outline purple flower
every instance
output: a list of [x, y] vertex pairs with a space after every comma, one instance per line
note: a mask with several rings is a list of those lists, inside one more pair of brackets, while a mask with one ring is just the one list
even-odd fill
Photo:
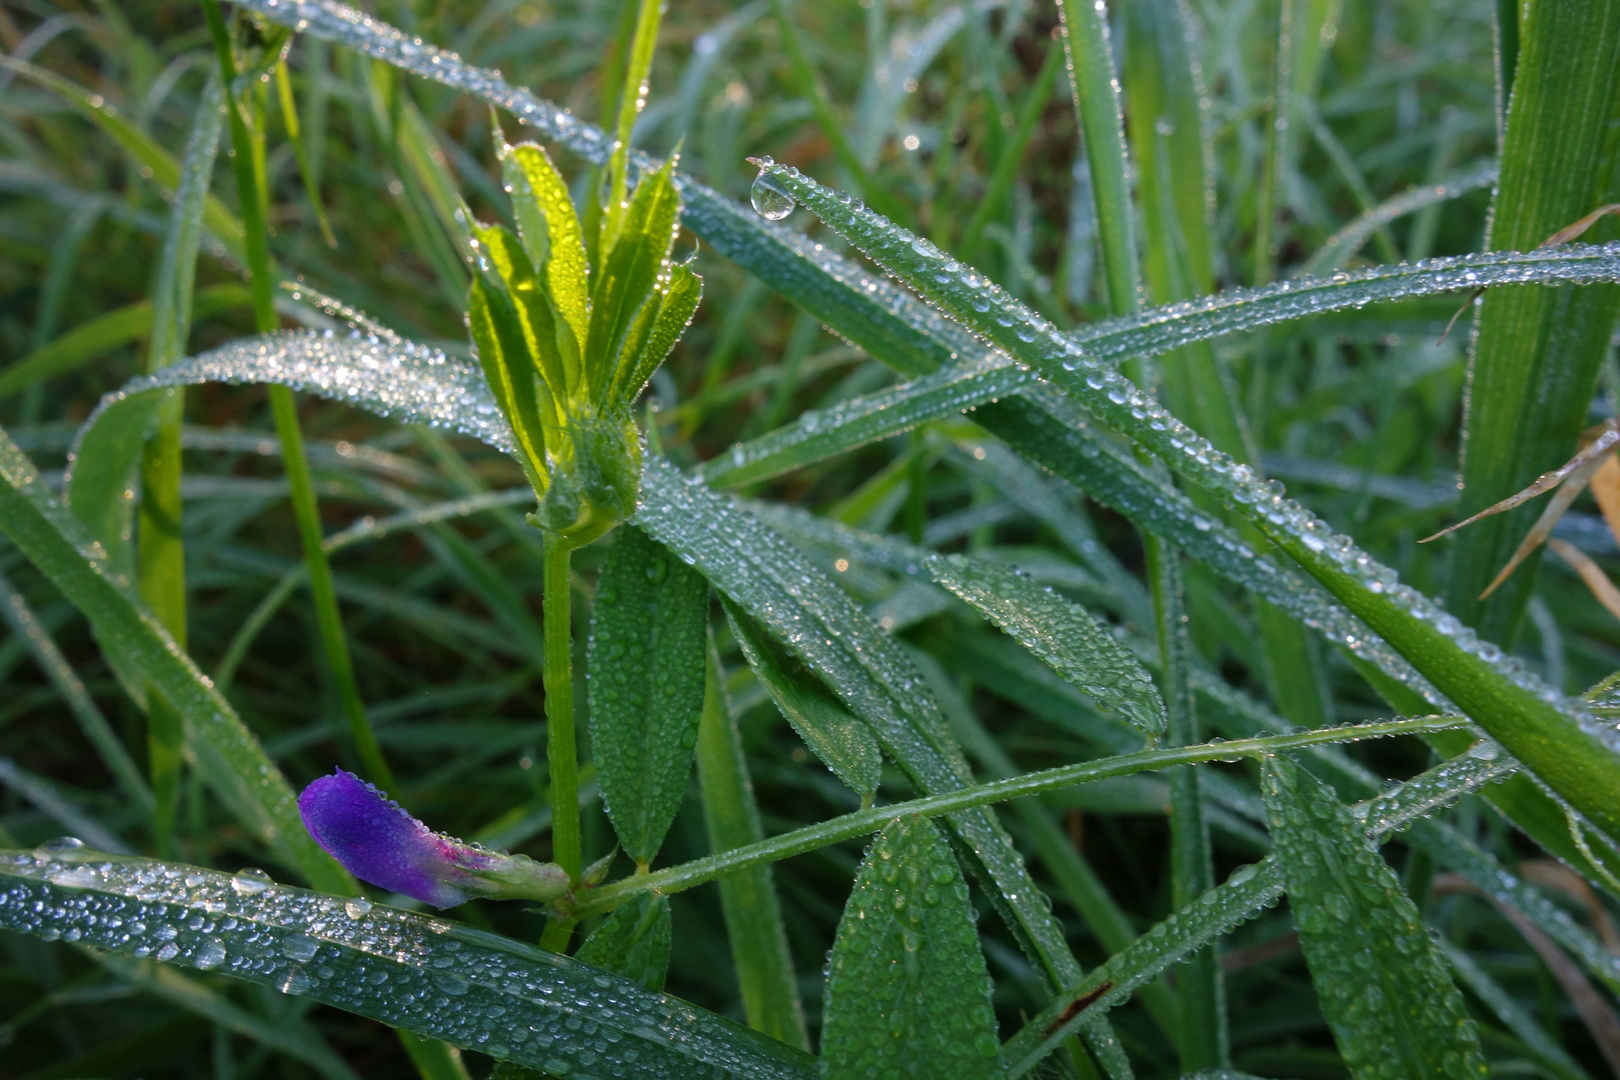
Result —
[[311, 836], [346, 869], [365, 882], [443, 908], [459, 905], [474, 896], [552, 901], [568, 893], [568, 875], [556, 864], [541, 864], [525, 856], [498, 852], [429, 830], [379, 789], [343, 769], [308, 784], [299, 797], [300, 812]]

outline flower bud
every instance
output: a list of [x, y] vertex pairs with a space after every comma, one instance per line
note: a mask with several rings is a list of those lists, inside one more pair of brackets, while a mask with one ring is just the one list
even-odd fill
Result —
[[458, 905], [473, 897], [551, 901], [568, 894], [569, 878], [560, 866], [497, 851], [431, 831], [379, 789], [342, 768], [309, 784], [299, 796], [300, 813], [311, 836], [346, 869], [367, 883], [443, 908]]

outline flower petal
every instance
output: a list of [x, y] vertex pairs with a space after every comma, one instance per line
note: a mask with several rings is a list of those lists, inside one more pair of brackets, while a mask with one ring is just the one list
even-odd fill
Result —
[[433, 832], [377, 788], [342, 769], [313, 781], [299, 796], [299, 808], [311, 837], [360, 880], [441, 908], [457, 905], [469, 899], [469, 894], [452, 882], [463, 873], [454, 841]]

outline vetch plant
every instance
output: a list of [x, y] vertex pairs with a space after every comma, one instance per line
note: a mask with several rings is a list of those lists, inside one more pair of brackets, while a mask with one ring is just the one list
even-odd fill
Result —
[[[463, 0], [375, 17], [333, 0], [203, 0], [187, 31], [169, 7], [8, 15], [0, 91], [12, 145], [1, 270], [24, 284], [0, 313], [0, 339], [30, 343], [0, 375], [0, 681], [0, 927], [7, 931], [0, 1028], [17, 1075], [556, 1077], [941, 1078], [1593, 1075], [1620, 1067], [1612, 922], [1620, 915], [1620, 714], [1612, 348], [1620, 306], [1618, 15], [1612, 5], [1322, 4], [746, 4], [724, 15], [658, 3], [520, 7]], [[1535, 564], [1543, 541], [1579, 573]], [[1473, 333], [1443, 333], [1465, 297]], [[1533, 527], [1522, 503], [1559, 486]]]

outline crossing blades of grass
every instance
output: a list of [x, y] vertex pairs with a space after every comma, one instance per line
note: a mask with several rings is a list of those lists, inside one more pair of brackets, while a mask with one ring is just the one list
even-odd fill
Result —
[[237, 715], [153, 617], [130, 594], [128, 581], [117, 573], [77, 519], [49, 494], [33, 466], [6, 435], [0, 437], [0, 527], [73, 604], [86, 614], [99, 635], [133, 663], [185, 719], [205, 777], [257, 839], [281, 853], [315, 885], [335, 892], [347, 889], [348, 878], [305, 832], [290, 785]]

